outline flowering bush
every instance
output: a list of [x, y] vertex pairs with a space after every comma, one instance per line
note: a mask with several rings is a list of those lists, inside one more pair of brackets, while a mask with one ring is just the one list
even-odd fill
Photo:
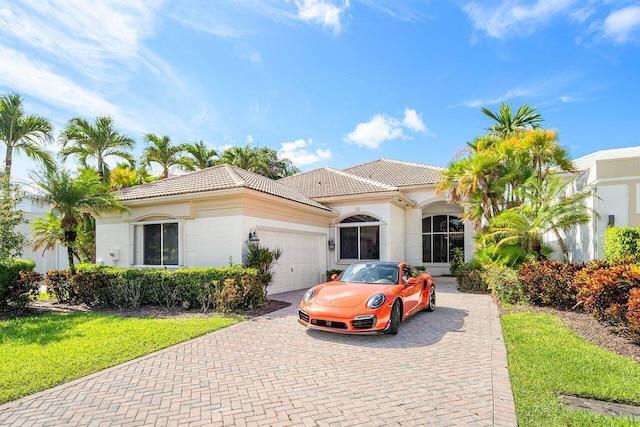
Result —
[[634, 264], [615, 265], [611, 267], [604, 267], [599, 263], [593, 263], [576, 274], [574, 281], [574, 286], [577, 291], [578, 304], [582, 305], [584, 309], [590, 312], [599, 320], [616, 325], [625, 326], [627, 322], [628, 307], [630, 296], [630, 290], [640, 287], [640, 267]]
[[629, 330], [635, 335], [636, 339], [640, 339], [640, 288], [637, 287], [630, 290], [629, 294], [628, 307], [627, 311], [626, 316], [628, 322]]
[[556, 261], [542, 261], [531, 263], [525, 263], [519, 268], [518, 275], [522, 287], [527, 299], [534, 305], [545, 306], [550, 306], [562, 309], [569, 309], [576, 305], [576, 291], [572, 286], [574, 276], [581, 266], [574, 264], [566, 264]]

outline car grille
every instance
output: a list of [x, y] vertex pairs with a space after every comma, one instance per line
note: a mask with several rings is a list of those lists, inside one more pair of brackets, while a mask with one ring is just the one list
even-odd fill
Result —
[[375, 315], [364, 315], [362, 316], [357, 316], [353, 319], [352, 324], [353, 327], [359, 329], [368, 329], [373, 328], [376, 324], [377, 319]]
[[311, 319], [311, 324], [318, 326], [334, 328], [339, 329], [347, 329], [347, 324], [342, 322], [328, 321], [317, 319]]
[[303, 310], [299, 310], [299, 319], [303, 321], [308, 323], [310, 319], [308, 314]]

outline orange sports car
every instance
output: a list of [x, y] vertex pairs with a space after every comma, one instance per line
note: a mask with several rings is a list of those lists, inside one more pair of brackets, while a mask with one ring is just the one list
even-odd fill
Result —
[[421, 273], [413, 266], [405, 262], [379, 262], [359, 262], [351, 265], [339, 275], [333, 275], [332, 281], [315, 286], [306, 292], [299, 306], [299, 322], [309, 328], [345, 333], [376, 333], [397, 334], [400, 322], [421, 310], [434, 311], [436, 302], [436, 284], [429, 274]]

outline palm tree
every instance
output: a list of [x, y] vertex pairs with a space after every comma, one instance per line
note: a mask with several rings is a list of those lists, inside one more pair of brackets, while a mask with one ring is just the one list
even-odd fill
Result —
[[507, 137], [525, 130], [526, 129], [534, 129], [539, 128], [543, 120], [540, 114], [536, 112], [537, 108], [526, 104], [519, 107], [514, 116], [512, 113], [511, 104], [501, 103], [499, 111], [495, 113], [484, 107], [480, 110], [485, 114], [496, 122], [492, 127], [486, 129], [492, 134], [502, 137]]
[[40, 144], [46, 144], [51, 143], [53, 126], [46, 118], [35, 115], [25, 115], [22, 104], [22, 97], [16, 93], [11, 93], [0, 96], [0, 139], [6, 146], [5, 163], [5, 173], [10, 178], [14, 152], [21, 152], [31, 159], [41, 164], [47, 168], [53, 168], [55, 164], [49, 152], [44, 149]]
[[[252, 149], [258, 152], [258, 154], [266, 165], [269, 172], [266, 176], [273, 179], [279, 179], [296, 174], [300, 172], [298, 168], [294, 166], [290, 160], [286, 158], [279, 158], [276, 151], [267, 147], [266, 147]], [[258, 173], [262, 173], [258, 168]]]
[[249, 145], [242, 147], [232, 147], [227, 150], [221, 155], [219, 163], [226, 163], [249, 171], [267, 176], [269, 176], [270, 172], [265, 157], [261, 154], [259, 150], [254, 149]]
[[[61, 233], [59, 235], [60, 241], [67, 249], [68, 262], [71, 274], [75, 274], [74, 256], [78, 247], [78, 236], [90, 215], [111, 212], [124, 212], [129, 210], [119, 202], [113, 194], [109, 192], [106, 186], [95, 172], [87, 170], [78, 177], [73, 178], [68, 170], [48, 170], [42, 175], [36, 178], [35, 186], [37, 190], [34, 200], [42, 206], [49, 205], [53, 213], [60, 218]], [[52, 221], [45, 218], [42, 221]]]
[[591, 195], [587, 193], [579, 193], [569, 196], [565, 196], [565, 190], [569, 182], [563, 182], [558, 176], [549, 176], [545, 179], [541, 180], [534, 176], [523, 185], [524, 198], [525, 202], [518, 206], [504, 211], [492, 219], [484, 237], [490, 239], [496, 239], [498, 247], [516, 243], [521, 245], [526, 251], [535, 253], [538, 259], [542, 258], [543, 236], [548, 233], [554, 233], [562, 252], [566, 263], [568, 260], [568, 249], [560, 232], [565, 232], [575, 226], [588, 223], [591, 217], [589, 213], [590, 209], [585, 206], [584, 199]]
[[[31, 224], [32, 234], [31, 233], [32, 246], [35, 252], [36, 251], [43, 248], [43, 254], [48, 250], [53, 250], [56, 248], [56, 244], [64, 240], [64, 233], [61, 224], [61, 218], [57, 216], [52, 212], [46, 212], [42, 217], [38, 217], [33, 220]], [[78, 260], [80, 259], [74, 249], [74, 255]]]
[[491, 136], [479, 137], [472, 143], [467, 144], [471, 155], [452, 162], [442, 174], [442, 178], [436, 190], [437, 193], [446, 192], [447, 201], [451, 203], [459, 203], [472, 208], [465, 212], [464, 217], [477, 226], [482, 223], [483, 218], [488, 222], [500, 209], [500, 201], [501, 187], [498, 173], [502, 160], [494, 146], [499, 142]]
[[148, 144], [143, 153], [142, 158], [142, 164], [147, 165], [151, 163], [158, 163], [163, 169], [162, 178], [167, 178], [169, 175], [169, 167], [176, 165], [189, 168], [189, 161], [183, 156], [184, 148], [182, 145], [172, 145], [170, 137], [166, 135], [158, 136], [148, 132], [145, 136], [145, 140]]
[[569, 157], [567, 149], [559, 145], [557, 138], [557, 131], [539, 129], [528, 130], [508, 138], [503, 144], [514, 147], [516, 152], [526, 155], [528, 161], [531, 165], [539, 179], [544, 180], [552, 169], [557, 169], [567, 172], [573, 172], [574, 168], [573, 164]]
[[93, 124], [80, 117], [72, 118], [59, 137], [64, 147], [60, 152], [64, 160], [70, 155], [76, 156], [83, 167], [89, 167], [89, 159], [96, 160], [96, 169], [103, 182], [108, 182], [109, 176], [109, 168], [106, 162], [107, 157], [115, 157], [133, 164], [133, 159], [129, 153], [135, 146], [135, 141], [126, 135], [121, 134], [114, 129], [114, 123], [112, 118], [107, 116], [98, 116]]
[[189, 170], [205, 169], [213, 166], [217, 164], [218, 152], [214, 149], [209, 149], [202, 140], [195, 143], [187, 143], [183, 144], [183, 149], [187, 154], [188, 166], [185, 167]]
[[130, 164], [122, 163], [110, 170], [109, 188], [113, 191], [121, 190], [123, 189], [153, 181], [155, 178], [150, 175], [145, 165], [141, 165], [139, 168], [133, 168]]

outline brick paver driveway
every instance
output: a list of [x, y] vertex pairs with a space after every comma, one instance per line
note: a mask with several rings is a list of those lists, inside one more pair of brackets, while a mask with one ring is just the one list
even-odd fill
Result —
[[434, 313], [420, 313], [402, 324], [398, 336], [364, 336], [340, 335], [305, 329], [297, 323], [295, 307], [304, 291], [281, 294], [277, 298], [296, 302], [290, 307], [265, 317], [254, 319], [34, 395], [0, 406], [0, 425], [89, 425], [93, 426], [146, 425], [231, 425], [244, 426], [293, 425], [316, 426], [423, 425], [516, 425], [514, 409], [497, 309], [488, 296], [457, 293], [451, 278], [435, 278], [438, 285], [438, 307]]

